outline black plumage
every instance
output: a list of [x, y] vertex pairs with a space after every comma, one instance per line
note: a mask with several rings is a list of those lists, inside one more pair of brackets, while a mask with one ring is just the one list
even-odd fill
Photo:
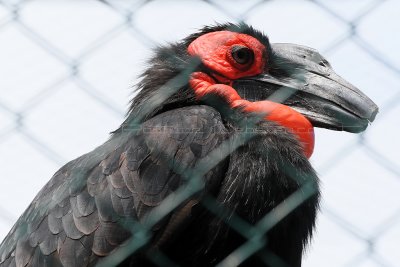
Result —
[[[301, 266], [302, 251], [312, 235], [319, 200], [318, 179], [295, 136], [277, 124], [240, 111], [229, 112], [220, 98], [214, 96], [208, 101], [198, 101], [187, 83], [188, 75], [186, 81], [175, 86], [168, 82], [192, 67], [196, 71], [211, 72], [202, 63], [193, 67], [193, 58], [187, 52], [188, 45], [199, 36], [211, 32], [225, 30], [244, 33], [255, 37], [266, 46], [270, 71], [278, 77], [292, 74], [299, 65], [288, 65], [286, 59], [276, 57], [266, 36], [246, 25], [227, 24], [207, 27], [178, 43], [158, 48], [138, 86], [139, 92], [133, 100], [126, 120], [105, 144], [62, 167], [38, 194], [0, 246], [0, 266], [92, 266], [121, 247], [136, 234], [139, 225], [129, 223], [133, 221], [146, 224], [149, 213], [159, 206], [166, 197], [188, 183], [195, 173], [191, 172], [201, 161], [217, 155], [219, 160], [211, 162], [214, 166], [203, 175], [204, 187], [186, 200], [151, 228], [152, 236], [147, 244], [123, 261], [119, 266], [153, 266], [151, 254], [161, 251], [172, 261], [182, 266], [214, 266], [247, 240], [225, 223], [233, 216], [239, 216], [249, 224], [255, 224], [295, 192], [303, 194], [300, 190], [304, 184], [310, 184], [314, 193], [305, 196], [298, 206], [269, 230], [266, 234], [266, 245], [242, 264], [249, 266], [276, 266], [264, 256], [270, 255], [293, 267]], [[227, 210], [225, 221], [204, 207], [204, 201], [210, 197]], [[229, 154], [219, 150], [226, 143], [232, 150]], [[252, 128], [251, 132], [242, 131], [245, 126]]]

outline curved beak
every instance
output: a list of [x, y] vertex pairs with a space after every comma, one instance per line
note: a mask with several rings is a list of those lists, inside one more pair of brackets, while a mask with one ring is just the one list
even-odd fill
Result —
[[253, 101], [268, 100], [282, 103], [291, 107], [307, 117], [314, 126], [335, 130], [340, 130], [357, 133], [365, 130], [370, 122], [374, 120], [378, 110], [377, 105], [357, 88], [335, 73], [328, 62], [314, 49], [294, 44], [272, 44], [273, 55], [270, 59], [268, 71], [258, 76], [245, 78], [235, 81], [233, 86], [243, 98]]

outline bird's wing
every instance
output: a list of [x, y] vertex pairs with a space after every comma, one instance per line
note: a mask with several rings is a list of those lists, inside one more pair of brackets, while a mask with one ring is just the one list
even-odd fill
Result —
[[[206, 106], [194, 106], [162, 113], [144, 123], [140, 129], [125, 129], [123, 133], [114, 135], [107, 143], [93, 151], [69, 163], [59, 170], [39, 193], [11, 230], [0, 247], [0, 266], [84, 266], [93, 265], [100, 257], [107, 256], [127, 240], [135, 230], [123, 222], [131, 220], [142, 222], [146, 220], [146, 214], [161, 203], [170, 194], [186, 183], [183, 173], [196, 165], [198, 161], [206, 156], [227, 138], [227, 131], [218, 112]], [[223, 176], [223, 167], [217, 166], [205, 175], [206, 190], [219, 185], [215, 181]], [[152, 230], [161, 232], [169, 227], [177, 227], [170, 221], [175, 217], [172, 213], [169, 222], [165, 219], [163, 224], [157, 224]], [[185, 205], [180, 205], [180, 211], [185, 210]], [[156, 233], [162, 238], [166, 238], [165, 234]], [[176, 217], [182, 217], [179, 213]]]

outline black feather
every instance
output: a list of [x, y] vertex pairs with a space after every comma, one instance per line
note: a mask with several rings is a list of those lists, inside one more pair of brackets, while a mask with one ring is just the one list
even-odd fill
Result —
[[80, 266], [84, 267], [88, 265], [90, 257], [92, 253], [92, 251], [85, 246], [81, 241], [82, 240], [77, 240], [71, 239], [67, 237], [63, 243], [60, 248], [59, 254], [61, 263], [65, 267], [73, 267]]
[[[252, 35], [267, 47], [266, 59], [273, 60], [274, 56], [267, 37], [246, 24], [223, 24], [204, 28], [180, 42], [157, 49], [137, 87], [138, 93], [132, 102], [125, 122], [112, 135], [109, 141], [91, 152], [67, 164], [61, 168], [40, 192], [12, 229], [0, 247], [0, 266], [94, 266], [100, 258], [123, 246], [125, 241], [134, 237], [137, 225], [126, 222], [145, 223], [148, 214], [169, 195], [188, 183], [190, 170], [212, 154], [226, 141], [238, 132], [232, 122], [247, 121], [241, 112], [235, 113], [236, 120], [227, 121], [225, 113], [199, 103], [185, 81], [176, 88], [168, 88], [175, 92], [159, 105], [143, 116], [142, 112], [144, 108], [152, 105], [151, 100], [160, 95], [163, 85], [193, 65], [193, 58], [188, 55], [187, 46], [200, 35], [213, 31], [228, 30]], [[318, 180], [308, 161], [301, 152], [301, 147], [293, 135], [282, 130], [277, 134], [268, 130], [277, 126], [272, 123], [265, 122], [258, 125], [263, 131], [254, 133], [250, 142], [241, 146], [228, 155], [218, 151], [219, 158], [213, 160], [214, 167], [203, 176], [204, 187], [187, 201], [167, 215], [150, 230], [154, 233], [150, 243], [124, 261], [120, 266], [152, 266], [145, 254], [152, 251], [159, 250], [181, 266], [212, 266], [246, 241], [201, 204], [204, 196], [214, 199], [220, 206], [228, 209], [231, 216], [235, 214], [252, 224], [256, 222], [309, 180], [317, 186]], [[303, 248], [309, 239], [314, 225], [319, 195], [317, 189], [315, 194], [266, 234], [269, 243], [262, 251], [271, 251], [296, 267], [300, 266]], [[262, 266], [255, 254], [246, 264], [250, 266]], [[271, 62], [271, 72], [280, 73], [279, 64]], [[201, 63], [195, 70], [208, 71]], [[289, 166], [296, 171], [288, 173], [284, 170]], [[186, 209], [185, 203], [195, 203]], [[141, 123], [140, 127], [132, 122]]]
[[67, 237], [68, 238], [76, 240], [80, 239], [84, 234], [83, 233], [79, 231], [74, 222], [72, 211], [71, 211], [64, 216], [63, 215], [62, 221], [62, 225]]

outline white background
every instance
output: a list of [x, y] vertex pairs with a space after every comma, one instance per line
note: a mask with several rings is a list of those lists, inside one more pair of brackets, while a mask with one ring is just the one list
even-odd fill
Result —
[[[376, 120], [362, 136], [324, 130], [316, 130], [316, 150], [311, 160], [321, 178], [323, 200], [316, 233], [306, 255], [304, 266], [400, 266], [400, 156], [399, 128], [400, 108], [400, 1], [393, 0], [383, 1], [354, 0], [338, 1], [320, 1], [324, 7], [310, 1], [237, 1], [229, 0], [212, 2], [159, 0], [142, 5], [144, 1], [110, 1], [115, 9], [95, 1], [19, 1], [2, 0], [0, 10], [0, 240], [5, 236], [15, 221], [40, 189], [60, 166], [103, 143], [108, 138], [108, 134], [121, 123], [137, 77], [140, 73], [155, 44], [179, 40], [204, 25], [241, 19], [268, 34], [272, 42], [292, 42], [317, 48], [331, 63], [337, 72], [369, 95], [382, 108]], [[77, 64], [77, 76], [72, 75], [71, 64]], [[352, 35], [350, 24], [353, 20], [356, 35]]]

